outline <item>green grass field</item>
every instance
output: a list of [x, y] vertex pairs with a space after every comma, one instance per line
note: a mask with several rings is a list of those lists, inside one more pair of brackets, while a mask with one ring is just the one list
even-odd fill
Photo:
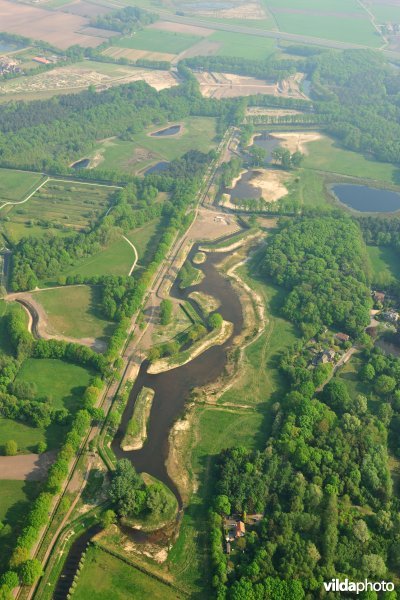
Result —
[[326, 208], [330, 205], [327, 204], [327, 194], [324, 180], [324, 176], [314, 171], [307, 169], [299, 169], [296, 174], [295, 178], [287, 185], [289, 192], [287, 199], [292, 198], [297, 201], [302, 205], [310, 207], [321, 207]]
[[7, 207], [7, 216], [9, 220], [4, 225], [7, 234], [13, 241], [18, 242], [21, 237], [35, 235], [43, 235], [50, 229], [52, 233], [60, 233], [65, 235], [69, 232], [83, 230], [88, 227], [92, 220], [97, 218], [106, 211], [115, 192], [115, 188], [93, 184], [82, 184], [74, 181], [66, 182], [55, 180], [50, 180], [27, 202], [21, 206]]
[[126, 600], [130, 598], [150, 598], [156, 600], [175, 600], [183, 597], [176, 590], [147, 575], [96, 547], [90, 546], [87, 551], [84, 565], [81, 571], [74, 593], [74, 600], [110, 600]]
[[79, 366], [68, 363], [55, 359], [38, 359], [30, 358], [24, 361], [18, 374], [16, 380], [35, 384], [37, 389], [38, 396], [49, 396], [52, 400], [52, 404], [56, 409], [65, 408], [73, 413], [80, 407], [82, 394], [84, 390], [88, 385], [90, 381], [91, 375], [89, 371]]
[[384, 163], [367, 159], [361, 154], [343, 149], [338, 146], [335, 141], [323, 135], [322, 139], [307, 144], [307, 154], [303, 163], [303, 168], [314, 169], [362, 178], [374, 179], [391, 183], [396, 182], [396, 167], [389, 163]]
[[38, 494], [40, 490], [40, 483], [34, 482], [11, 480], [0, 480], [0, 521], [4, 526], [0, 534], [0, 573], [7, 565], [11, 550], [15, 544], [15, 540], [24, 525], [24, 520], [32, 502]]
[[295, 329], [291, 323], [281, 318], [279, 314], [279, 308], [283, 301], [285, 292], [271, 283], [266, 283], [251, 275], [251, 272], [248, 267], [243, 267], [239, 272], [249, 286], [264, 298], [268, 320], [265, 330], [261, 336], [245, 350], [245, 356], [244, 361], [240, 368], [240, 376], [237, 382], [219, 398], [219, 404], [233, 403], [264, 407], [273, 399], [278, 392], [282, 393], [286, 386], [285, 381], [278, 369], [279, 354], [294, 343], [297, 338]]
[[374, 27], [368, 14], [356, 0], [306, 0], [300, 4], [297, 0], [262, 0], [273, 16], [281, 31], [319, 38], [329, 39], [374, 47], [383, 46], [384, 40]]
[[0, 168], [0, 207], [3, 202], [18, 202], [22, 200], [38, 186], [44, 179], [43, 175], [39, 173], [33, 173]]
[[[208, 40], [222, 44], [216, 54], [223, 56], [242, 57], [240, 58], [259, 60], [265, 59], [271, 55], [275, 50], [275, 40], [256, 36], [222, 31], [217, 31], [207, 38]], [[247, 25], [247, 21], [244, 23]]]
[[6, 418], [0, 417], [0, 451], [2, 451], [2, 443], [8, 440], [15, 440], [18, 445], [19, 452], [24, 453], [29, 453], [36, 452], [38, 442], [46, 442], [46, 432], [41, 428], [32, 427], [23, 423]]
[[99, 289], [95, 287], [85, 286], [67, 286], [60, 288], [52, 289], [34, 293], [34, 298], [42, 305], [46, 312], [48, 317], [49, 330], [54, 331], [55, 333], [77, 338], [107, 338], [112, 332], [114, 325], [101, 317], [100, 306]]
[[369, 4], [369, 8], [376, 18], [376, 20], [379, 24], [390, 23], [400, 23], [400, 6], [396, 5], [393, 3], [381, 3], [376, 0], [374, 0]]
[[150, 129], [132, 136], [132, 141], [112, 140], [106, 140], [95, 150], [103, 155], [103, 159], [99, 165], [99, 169], [126, 171], [130, 173], [136, 173], [157, 162], [164, 160], [169, 161], [180, 157], [190, 150], [198, 150], [206, 153], [215, 146], [216, 123], [214, 118], [204, 117], [190, 117], [182, 120], [183, 129], [179, 135], [168, 137], [153, 137], [148, 134], [162, 128], [154, 126]]
[[201, 40], [199, 36], [183, 34], [155, 29], [145, 29], [136, 33], [132, 36], [115, 40], [114, 44], [119, 47], [166, 53], [177, 54], [185, 50]]
[[374, 286], [380, 286], [384, 287], [389, 285], [395, 281], [400, 279], [400, 264], [398, 252], [389, 247], [367, 246], [367, 250], [370, 261], [372, 282]]
[[107, 248], [92, 256], [87, 258], [64, 273], [64, 275], [81, 275], [84, 277], [90, 277], [96, 275], [128, 275], [135, 258], [133, 250], [130, 246], [123, 238], [114, 242]]

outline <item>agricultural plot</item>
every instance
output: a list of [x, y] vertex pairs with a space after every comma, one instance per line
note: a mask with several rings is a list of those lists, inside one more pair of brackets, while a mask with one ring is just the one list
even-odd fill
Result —
[[3, 209], [7, 219], [4, 223], [5, 232], [14, 242], [29, 235], [41, 236], [47, 231], [57, 232], [64, 234], [74, 231], [81, 231], [86, 229], [94, 219], [98, 218], [106, 212], [111, 203], [115, 188], [93, 184], [82, 184], [77, 182], [56, 180], [51, 179], [42, 187], [25, 203], [19, 205], [7, 206]]
[[209, 36], [207, 41], [217, 43], [219, 47], [216, 54], [224, 56], [240, 57], [245, 59], [262, 60], [268, 58], [276, 49], [276, 42], [272, 39], [243, 34], [224, 31], [218, 31]]
[[288, 98], [305, 99], [306, 97], [301, 90], [301, 83], [304, 77], [302, 74], [298, 73], [280, 82], [273, 83], [251, 77], [226, 73], [204, 72], [194, 74], [200, 85], [200, 89], [203, 96], [220, 99], [223, 98], [230, 98], [261, 94], [278, 96]]
[[7, 202], [19, 202], [35, 189], [44, 179], [43, 175], [39, 173], [33, 173], [0, 168], [0, 206]]
[[380, 47], [385, 42], [374, 26], [368, 13], [357, 0], [306, 0], [300, 4], [297, 0], [263, 0], [266, 6], [273, 16], [280, 31], [307, 36], [357, 44], [373, 47]]
[[181, 33], [162, 30], [156, 30], [148, 28], [130, 36], [116, 40], [114, 44], [119, 47], [158, 52], [164, 52], [172, 54], [178, 54], [198, 42], [201, 38], [195, 35]]
[[33, 299], [42, 306], [45, 312], [46, 324], [46, 329], [49, 334], [53, 333], [79, 339], [84, 338], [90, 338], [103, 339], [108, 337], [114, 328], [112, 323], [102, 318], [100, 310], [99, 288], [84, 285], [80, 286], [69, 286], [32, 293]]
[[45, 41], [61, 49], [65, 49], [76, 43], [84, 47], [95, 47], [102, 43], [103, 39], [95, 34], [90, 36], [80, 31], [89, 24], [89, 19], [81, 16], [52, 11], [45, 10], [36, 6], [31, 6], [26, 4], [10, 2], [9, 0], [0, 0], [1, 27], [3, 31]]

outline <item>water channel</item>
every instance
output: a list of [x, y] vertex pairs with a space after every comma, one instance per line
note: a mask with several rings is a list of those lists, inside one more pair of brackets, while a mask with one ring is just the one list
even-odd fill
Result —
[[[243, 326], [242, 308], [238, 297], [230, 281], [221, 275], [216, 266], [227, 254], [208, 255], [207, 261], [201, 265], [195, 265], [205, 273], [203, 281], [197, 286], [181, 291], [175, 283], [171, 291], [172, 296], [182, 300], [187, 299], [190, 293], [194, 289], [217, 298], [221, 304], [219, 311], [225, 320], [233, 322], [234, 328], [232, 336], [222, 346], [214, 346], [187, 364], [172, 370], [155, 375], [147, 374], [148, 362], [144, 362], [141, 367], [122, 418], [120, 427], [112, 444], [112, 448], [117, 458], [128, 458], [139, 472], [146, 472], [162, 481], [174, 492], [180, 503], [180, 497], [175, 485], [168, 475], [165, 464], [168, 452], [168, 438], [172, 425], [183, 412], [185, 404], [194, 388], [206, 385], [217, 379], [223, 372], [227, 362], [227, 351], [231, 345], [233, 337], [239, 333]], [[120, 445], [133, 412], [134, 404], [137, 396], [143, 386], [153, 388], [155, 394], [148, 424], [148, 438], [143, 448], [139, 450], [126, 452], [121, 449]], [[189, 254], [190, 259], [198, 250], [196, 245]]]
[[[181, 509], [182, 502], [178, 489], [168, 474], [165, 463], [168, 453], [168, 439], [171, 428], [176, 420], [182, 415], [185, 405], [193, 389], [206, 385], [218, 379], [222, 374], [227, 363], [228, 351], [232, 344], [233, 338], [241, 332], [243, 325], [243, 317], [241, 303], [230, 281], [219, 272], [218, 265], [227, 255], [226, 253], [207, 254], [207, 262], [195, 266], [202, 270], [205, 276], [200, 284], [182, 291], [175, 282], [171, 291], [172, 296], [181, 300], [189, 300], [188, 295], [195, 289], [218, 299], [221, 305], [218, 310], [224, 319], [234, 324], [232, 335], [223, 345], [212, 347], [189, 363], [167, 372], [154, 375], [147, 374], [148, 360], [143, 363], [129, 398], [127, 406], [123, 414], [120, 426], [112, 444], [112, 448], [117, 458], [128, 458], [139, 472], [146, 472], [162, 481], [175, 493]], [[155, 394], [148, 424], [147, 441], [141, 450], [126, 452], [120, 448], [138, 394], [143, 386], [153, 388]], [[91, 538], [99, 531], [99, 526], [94, 526], [88, 530], [74, 542], [68, 555], [54, 593], [55, 600], [65, 600], [77, 569], [82, 554]], [[124, 528], [124, 532], [138, 542], [147, 540], [148, 535], [138, 530]], [[198, 244], [189, 253], [189, 261], [198, 251]], [[153, 532], [150, 536], [163, 536], [165, 532]]]

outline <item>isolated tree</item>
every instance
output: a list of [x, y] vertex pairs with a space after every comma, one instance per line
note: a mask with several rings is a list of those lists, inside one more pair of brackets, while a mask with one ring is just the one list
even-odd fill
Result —
[[160, 319], [161, 325], [165, 326], [169, 324], [171, 321], [172, 317], [173, 305], [172, 301], [168, 299], [164, 299], [160, 304]]
[[216, 329], [221, 327], [223, 323], [223, 318], [221, 314], [219, 313], [214, 313], [209, 317], [208, 322], [209, 326], [213, 329]]
[[102, 514], [101, 518], [101, 522], [103, 527], [106, 528], [112, 524], [115, 523], [116, 519], [116, 513], [111, 509], [106, 509]]

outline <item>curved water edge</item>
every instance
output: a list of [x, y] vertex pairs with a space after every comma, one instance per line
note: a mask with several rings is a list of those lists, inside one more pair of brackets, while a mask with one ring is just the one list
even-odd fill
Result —
[[[121, 525], [121, 532], [136, 543], [166, 543], [178, 535], [179, 527], [183, 514], [183, 502], [177, 486], [168, 474], [166, 463], [169, 450], [168, 442], [171, 429], [176, 420], [184, 413], [185, 406], [194, 388], [202, 387], [218, 380], [227, 365], [228, 353], [232, 346], [233, 339], [242, 332], [244, 322], [241, 303], [232, 281], [218, 271], [218, 266], [226, 257], [229, 251], [224, 253], [208, 254], [205, 262], [196, 266], [204, 272], [204, 278], [200, 284], [183, 290], [179, 289], [176, 280], [171, 290], [171, 295], [176, 298], [192, 302], [189, 296], [195, 290], [215, 297], [220, 303], [218, 310], [224, 319], [233, 323], [232, 335], [222, 346], [214, 346], [190, 362], [171, 371], [153, 375], [147, 374], [148, 361], [143, 362], [132, 390], [117, 433], [112, 443], [112, 448], [117, 458], [128, 458], [138, 472], [146, 472], [160, 480], [172, 490], [178, 501], [179, 509], [175, 520], [167, 525], [150, 533]], [[126, 452], [121, 449], [120, 445], [131, 417], [137, 396], [143, 386], [152, 388], [155, 393], [147, 428], [147, 440], [142, 449]], [[91, 538], [100, 530], [98, 524], [96, 529], [90, 528], [75, 541], [70, 550], [56, 587], [54, 598], [58, 600], [65, 600], [83, 552]], [[198, 253], [200, 244], [195, 244], [189, 254], [189, 261]]]
[[352, 183], [333, 183], [328, 186], [330, 192], [338, 202], [353, 211], [369, 213], [394, 213], [400, 210], [400, 192], [382, 188], [377, 188], [367, 185], [363, 185]]
[[176, 135], [181, 132], [182, 128], [182, 125], [178, 124], [174, 125], [172, 125], [165, 128], [157, 131], [150, 134], [151, 137], [165, 137], [172, 136]]
[[[173, 297], [191, 302], [189, 295], [194, 289], [215, 297], [220, 303], [219, 311], [224, 319], [233, 323], [233, 332], [225, 343], [220, 346], [214, 346], [190, 362], [173, 370], [154, 375], [147, 374], [148, 360], [142, 364], [123, 415], [120, 426], [112, 443], [112, 448], [118, 459], [128, 458], [139, 472], [146, 472], [163, 482], [173, 491], [182, 507], [182, 500], [179, 491], [167, 472], [166, 463], [168, 452], [168, 438], [174, 422], [183, 414], [186, 402], [195, 388], [202, 387], [218, 379], [222, 373], [227, 363], [229, 350], [235, 337], [241, 332], [243, 325], [242, 307], [238, 296], [231, 282], [219, 272], [217, 266], [225, 257], [227, 253], [208, 256], [207, 261], [197, 267], [203, 271], [205, 277], [199, 285], [180, 291], [175, 281], [171, 291]], [[148, 438], [142, 449], [128, 452], [121, 451], [120, 444], [132, 414], [136, 398], [143, 386], [153, 389], [155, 393], [148, 423]], [[198, 251], [198, 245], [194, 245], [189, 255], [190, 261]]]
[[84, 158], [77, 161], [71, 165], [71, 168], [77, 170], [81, 169], [85, 169], [89, 167], [90, 163], [91, 162], [89, 158]]

